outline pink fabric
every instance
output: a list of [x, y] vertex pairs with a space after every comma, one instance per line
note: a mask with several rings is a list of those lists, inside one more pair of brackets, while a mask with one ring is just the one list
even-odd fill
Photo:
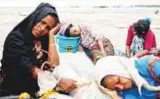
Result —
[[65, 35], [64, 34], [65, 32], [68, 27], [71, 23], [62, 23], [62, 25], [60, 29], [57, 34]]
[[128, 30], [127, 40], [126, 41], [126, 45], [131, 46], [134, 35], [133, 25], [131, 25]]
[[[144, 41], [144, 49], [151, 50], [149, 49], [153, 48], [157, 47], [156, 42], [155, 35], [149, 28], [149, 30], [145, 36]], [[131, 46], [134, 35], [134, 32], [133, 25], [131, 25], [128, 30], [127, 40], [126, 41], [126, 45]]]
[[80, 28], [82, 32], [81, 37], [81, 45], [85, 47], [90, 49], [93, 45], [97, 44], [96, 39], [92, 34], [90, 29], [88, 29], [88, 27], [83, 25], [79, 25]]

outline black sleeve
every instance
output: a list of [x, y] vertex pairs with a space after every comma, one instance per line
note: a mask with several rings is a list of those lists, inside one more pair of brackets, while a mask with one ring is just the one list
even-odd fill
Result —
[[28, 48], [30, 47], [26, 45], [25, 44], [23, 37], [24, 36], [16, 35], [9, 35], [6, 40], [6, 41], [4, 45], [3, 60], [5, 68], [10, 70], [11, 71], [15, 72], [19, 72], [26, 75], [26, 73], [29, 74], [27, 73], [31, 74], [32, 67], [36, 65], [36, 57], [32, 50], [32, 49]]

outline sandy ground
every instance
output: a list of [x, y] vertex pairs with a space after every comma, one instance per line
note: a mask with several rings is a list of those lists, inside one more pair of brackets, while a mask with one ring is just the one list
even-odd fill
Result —
[[[115, 47], [124, 50], [125, 48], [125, 44], [128, 26], [139, 19], [140, 18], [151, 17], [152, 21], [151, 27], [154, 32], [155, 33], [158, 45], [160, 48], [160, 13], [158, 14], [153, 13], [157, 10], [159, 10], [160, 12], [160, 8], [129, 8], [125, 7], [121, 8], [103, 8], [83, 7], [78, 8], [74, 7], [58, 7], [57, 9], [61, 21], [70, 21], [76, 23], [80, 23], [85, 24], [91, 28], [94, 34], [99, 35], [103, 35], [109, 38], [112, 42]], [[7, 35], [18, 22], [19, 22], [34, 10], [34, 7], [0, 7], [0, 21], [1, 19], [0, 26], [0, 45], [1, 43], [0, 50], [0, 58], [2, 55], [2, 46], [5, 39]]]

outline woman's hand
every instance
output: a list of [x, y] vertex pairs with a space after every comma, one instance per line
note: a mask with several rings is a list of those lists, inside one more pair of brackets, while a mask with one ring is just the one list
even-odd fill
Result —
[[78, 87], [77, 86], [77, 85], [75, 80], [62, 78], [59, 83], [58, 85], [63, 89], [64, 89], [64, 91], [68, 93]]
[[56, 35], [59, 30], [61, 26], [61, 24], [59, 23], [48, 32], [55, 35]]
[[49, 37], [48, 52], [48, 57], [47, 61], [49, 62], [49, 66], [50, 68], [54, 68], [55, 66], [59, 65], [59, 57], [55, 44], [56, 43], [54, 37], [55, 33], [56, 35], [61, 26], [61, 24], [57, 24], [56, 26], [49, 31]]

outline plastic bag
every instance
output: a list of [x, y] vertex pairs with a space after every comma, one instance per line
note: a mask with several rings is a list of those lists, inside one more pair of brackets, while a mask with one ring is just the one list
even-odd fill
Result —
[[56, 86], [57, 82], [57, 81], [54, 76], [53, 73], [52, 73], [48, 71], [41, 71], [43, 72], [39, 72], [38, 75], [38, 84], [40, 88], [39, 92], [38, 93], [40, 96], [44, 93], [48, 91], [50, 89], [52, 89]]

